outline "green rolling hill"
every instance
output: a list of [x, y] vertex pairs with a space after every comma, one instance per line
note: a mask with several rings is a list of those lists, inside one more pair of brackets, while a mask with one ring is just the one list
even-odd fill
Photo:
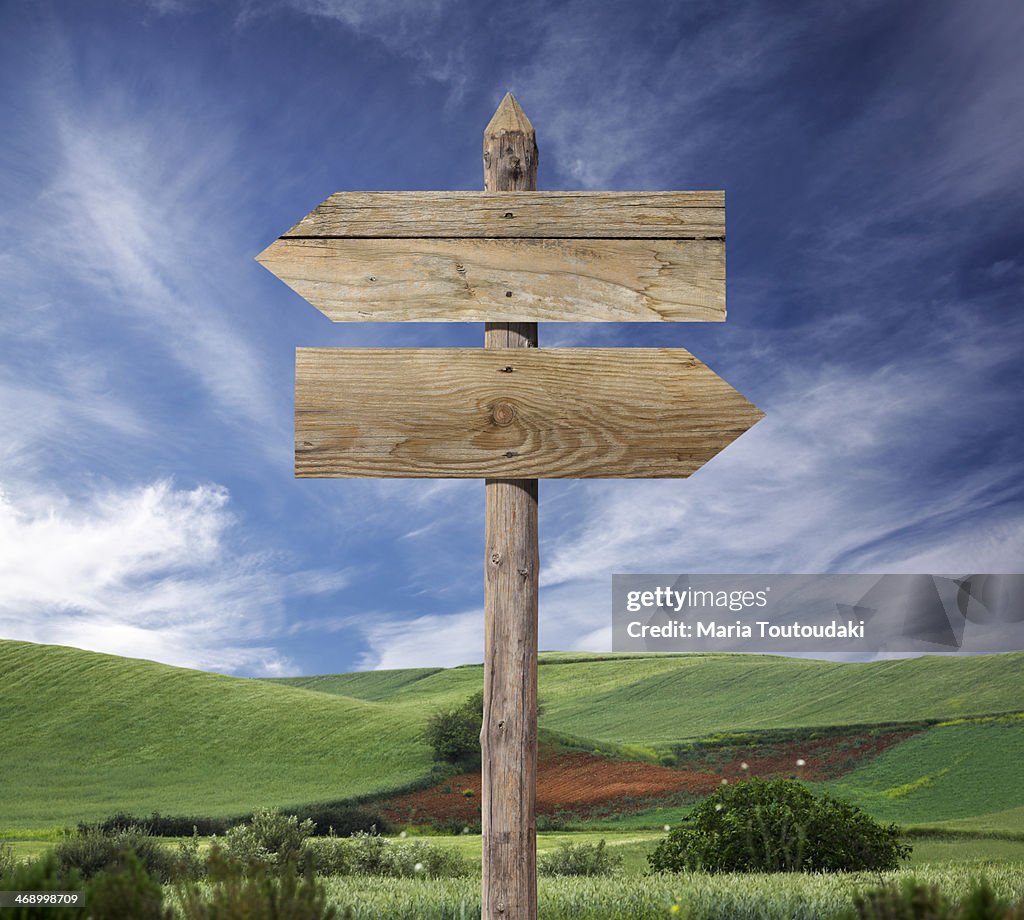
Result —
[[[482, 685], [481, 666], [372, 672], [272, 680], [236, 678], [53, 646], [0, 640], [0, 829], [54, 826], [102, 818], [121, 810], [136, 813], [239, 815], [261, 805], [294, 805], [359, 796], [400, 787], [428, 774], [430, 753], [418, 737], [428, 715], [438, 708], [460, 702]], [[858, 664], [739, 655], [633, 656], [543, 655], [540, 671], [543, 728], [595, 742], [656, 746], [728, 732], [951, 719], [1024, 710], [1024, 653], [969, 658], [936, 657]], [[895, 807], [903, 820], [963, 820], [1001, 810], [1012, 823], [1024, 799], [991, 790], [1000, 777], [1019, 777], [1021, 721], [1002, 721], [986, 736], [975, 722], [930, 729], [845, 777], [849, 793], [875, 811]], [[974, 776], [983, 778], [991, 794], [959, 809], [941, 805]], [[974, 758], [898, 796], [886, 792], [942, 770], [941, 762], [969, 748]], [[988, 768], [977, 759], [990, 751]]]
[[262, 804], [281, 805], [338, 799], [407, 783], [429, 771], [430, 750], [415, 738], [422, 725], [405, 710], [372, 702], [54, 646], [0, 640], [0, 828], [49, 826], [103, 818], [121, 809], [133, 813], [237, 815]]
[[[598, 657], [542, 656], [538, 688], [544, 708], [542, 726], [556, 731], [613, 743], [664, 744], [729, 731], [905, 722], [1024, 710], [1024, 652], [972, 657], [931, 657], [863, 663], [841, 663], [773, 656], [729, 655]], [[369, 672], [361, 674], [280, 679], [287, 685], [393, 704], [402, 708], [452, 705], [483, 685], [481, 666], [450, 669]]]
[[908, 824], [971, 821], [967, 824], [959, 823], [962, 828], [1024, 831], [1024, 716], [1016, 716], [937, 725], [897, 745], [829, 785], [835, 794], [858, 804], [877, 817]]

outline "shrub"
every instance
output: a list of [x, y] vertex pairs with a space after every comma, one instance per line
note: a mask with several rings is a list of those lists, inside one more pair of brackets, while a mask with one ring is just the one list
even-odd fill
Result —
[[[960, 905], [959, 920], [1011, 920], [1010, 906], [1005, 900], [998, 897], [986, 878], [974, 884]], [[1024, 911], [1024, 904], [1019, 903], [1016, 906], [1018, 918]]]
[[797, 781], [782, 779], [765, 780], [756, 778], [720, 788], [695, 807], [686, 820], [668, 833], [648, 859], [652, 870], [677, 872], [686, 869], [713, 871], [839, 871], [893, 869], [910, 854], [910, 847], [901, 843], [897, 825], [882, 825], [853, 805], [825, 795], [815, 796]]
[[908, 878], [901, 886], [893, 885], [855, 895], [853, 909], [844, 915], [845, 920], [953, 920], [957, 915], [950, 904], [935, 885], [926, 885]]
[[352, 862], [350, 857], [348, 844], [339, 837], [314, 837], [306, 841], [304, 850], [309, 856], [313, 869], [317, 875], [326, 876], [346, 875], [350, 873]]
[[549, 815], [537, 815], [536, 820], [536, 827], [538, 831], [559, 831], [564, 829], [571, 815], [561, 810]]
[[937, 885], [927, 885], [910, 877], [900, 885], [890, 884], [874, 890], [855, 894], [853, 907], [840, 914], [836, 920], [1013, 920], [1023, 915], [1021, 903], [1012, 908], [1004, 899], [998, 897], [987, 880], [983, 879], [973, 884], [959, 905], [953, 905], [940, 891]]
[[18, 860], [14, 857], [13, 848], [7, 844], [0, 844], [0, 879], [12, 872], [18, 864]]
[[132, 827], [107, 833], [94, 826], [62, 840], [55, 847], [55, 853], [60, 873], [66, 873], [73, 869], [78, 871], [84, 879], [89, 879], [101, 871], [122, 865], [130, 854], [134, 854], [148, 873], [162, 882], [170, 881], [175, 875], [176, 861], [174, 855], [156, 840], [145, 835], [141, 828]]
[[467, 821], [455, 818], [439, 819], [430, 821], [428, 826], [437, 834], [450, 835], [480, 834], [481, 830], [480, 820]]
[[195, 882], [187, 883], [177, 890], [182, 920], [334, 920], [338, 916], [336, 908], [328, 905], [325, 891], [312, 872], [298, 874], [293, 864], [286, 864], [279, 877], [271, 874], [266, 867], [243, 873], [238, 871], [238, 864], [224, 858], [218, 846], [210, 857], [210, 884], [204, 887]]
[[483, 716], [483, 691], [478, 691], [472, 695], [461, 705], [453, 709], [439, 711], [430, 716], [422, 736], [433, 750], [435, 759], [467, 767], [476, 766], [480, 761], [480, 745], [479, 740]]
[[389, 856], [384, 852], [388, 846], [388, 839], [372, 833], [356, 833], [353, 837], [349, 847], [351, 873], [359, 875], [388, 875]]
[[607, 850], [605, 840], [601, 839], [597, 844], [578, 843], [580, 844], [564, 843], [552, 852], [538, 855], [537, 870], [539, 875], [550, 876], [605, 876], [613, 874], [622, 864], [622, 857]]
[[382, 837], [370, 834], [359, 834], [348, 842], [349, 872], [356, 875], [365, 875], [399, 877], [451, 878], [469, 875], [469, 863], [455, 850], [434, 845], [424, 841], [394, 842]]
[[146, 819], [121, 812], [106, 819], [97, 825], [79, 824], [79, 831], [84, 832], [96, 826], [107, 834], [135, 827], [143, 829], [147, 835], [158, 837], [182, 837], [191, 835], [196, 830], [201, 836], [222, 835], [232, 826], [240, 822], [243, 818], [215, 818], [199, 816], [165, 816], [156, 811]]
[[[38, 892], [61, 891], [77, 891], [83, 888], [81, 876], [74, 870], [62, 874], [55, 855], [51, 850], [36, 859], [15, 866], [0, 879], [0, 890]], [[4, 920], [70, 920], [80, 918], [82, 914], [81, 905], [16, 905], [10, 908], [2, 908]]]
[[163, 905], [163, 888], [146, 871], [138, 857], [129, 850], [118, 865], [98, 873], [87, 886], [84, 899], [86, 916], [91, 920], [169, 920], [173, 920], [173, 913], [170, 908]]
[[173, 855], [174, 864], [173, 875], [174, 879], [191, 880], [203, 877], [206, 873], [206, 861], [200, 850], [198, 831], [194, 829], [192, 837], [180, 842], [176, 851]]
[[300, 822], [308, 819], [314, 823], [313, 835], [347, 837], [359, 832], [369, 832], [375, 828], [378, 833], [387, 834], [391, 829], [390, 823], [380, 814], [364, 808], [345, 804], [335, 803], [333, 804], [310, 805], [296, 810], [296, 815]]
[[450, 878], [464, 877], [470, 874], [469, 862], [454, 849], [434, 845], [425, 841], [420, 840], [407, 843], [393, 844], [391, 850], [391, 875], [403, 877]]
[[223, 850], [226, 858], [249, 867], [282, 865], [289, 862], [297, 862], [302, 852], [304, 843], [315, 827], [310, 819], [300, 822], [296, 816], [283, 814], [277, 809], [262, 808], [257, 810], [248, 824], [242, 824], [228, 830], [223, 839]]

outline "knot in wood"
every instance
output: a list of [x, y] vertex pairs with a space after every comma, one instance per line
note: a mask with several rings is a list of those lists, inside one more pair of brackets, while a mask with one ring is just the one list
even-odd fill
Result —
[[490, 562], [494, 565], [499, 565], [502, 558], [500, 552], [493, 552], [490, 556]]
[[491, 415], [493, 423], [501, 427], [505, 427], [511, 424], [515, 417], [515, 407], [506, 402], [497, 402], [492, 406]]

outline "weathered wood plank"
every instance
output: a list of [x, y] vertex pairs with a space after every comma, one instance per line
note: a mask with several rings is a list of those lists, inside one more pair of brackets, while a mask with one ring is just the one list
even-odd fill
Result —
[[725, 243], [714, 240], [351, 239], [279, 239], [260, 255], [259, 262], [334, 321], [589, 321], [725, 321]]
[[301, 477], [657, 478], [688, 476], [763, 417], [760, 411], [692, 355], [681, 349], [579, 349], [298, 349], [297, 358], [296, 409], [296, 476]]
[[430, 191], [426, 192], [344, 192], [333, 194], [282, 236], [289, 238], [359, 237], [380, 238], [524, 238], [723, 239], [725, 235], [724, 191], [604, 192], [504, 192]]

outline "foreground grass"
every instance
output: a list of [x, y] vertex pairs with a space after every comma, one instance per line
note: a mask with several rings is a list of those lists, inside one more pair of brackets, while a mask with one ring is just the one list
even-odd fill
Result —
[[[900, 873], [817, 875], [792, 874], [710, 875], [695, 872], [677, 876], [547, 879], [539, 880], [539, 920], [598, 920], [666, 920], [674, 903], [681, 906], [680, 914], [694, 920], [817, 920], [829, 917], [851, 904], [854, 892], [877, 886], [879, 882], [912, 876], [938, 885], [954, 899], [960, 899], [980, 873], [978, 865], [949, 867], [925, 867]], [[420, 920], [466, 920], [480, 916], [479, 879], [442, 880], [338, 878], [326, 881], [330, 899], [354, 920], [369, 920], [381, 917], [405, 917]], [[1019, 899], [1024, 896], [1024, 865], [986, 865], [983, 872], [1000, 895]]]

